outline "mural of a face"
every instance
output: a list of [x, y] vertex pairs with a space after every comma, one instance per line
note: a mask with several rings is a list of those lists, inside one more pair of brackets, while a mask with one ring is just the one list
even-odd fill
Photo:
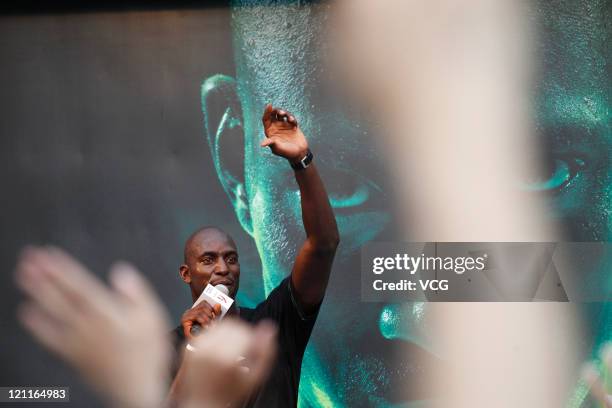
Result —
[[[297, 185], [288, 164], [258, 146], [263, 134], [260, 117], [266, 102], [289, 109], [298, 119], [315, 155], [315, 160], [327, 187], [341, 234], [341, 243], [326, 298], [303, 364], [300, 394], [301, 406], [417, 406], [408, 402], [428, 399], [421, 390], [422, 367], [436, 359], [430, 349], [425, 320], [426, 304], [383, 305], [360, 302], [360, 270], [359, 247], [367, 241], [393, 238], [388, 181], [383, 160], [376, 148], [376, 133], [361, 121], [361, 114], [336, 96], [328, 84], [319, 40], [326, 18], [326, 6], [282, 3], [273, 7], [254, 4], [235, 4], [232, 11], [236, 78], [220, 75], [205, 80], [202, 86], [202, 103], [205, 131], [219, 179], [234, 207], [238, 220], [246, 232], [255, 240], [262, 263], [262, 280], [266, 295], [290, 272], [297, 250], [304, 238]], [[541, 42], [546, 64], [538, 91], [538, 123], [550, 155], [550, 173], [526, 187], [537, 193], [549, 194], [555, 209], [554, 215], [566, 221], [574, 239], [606, 240], [611, 230], [609, 175], [609, 76], [607, 70], [609, 27], [604, 25], [610, 9], [604, 1], [568, 1], [548, 1], [538, 8], [539, 21], [545, 26]]]
[[550, 173], [529, 187], [534, 190], [549, 194], [558, 217], [565, 221], [571, 239], [577, 241], [610, 241], [612, 230], [610, 176], [610, 149], [611, 145], [610, 120], [610, 90], [611, 86], [609, 66], [610, 56], [610, 24], [611, 10], [610, 3], [604, 0], [574, 1], [556, 0], [542, 2], [538, 9], [541, 38], [539, 51], [543, 65], [538, 83], [538, 126], [549, 155]]

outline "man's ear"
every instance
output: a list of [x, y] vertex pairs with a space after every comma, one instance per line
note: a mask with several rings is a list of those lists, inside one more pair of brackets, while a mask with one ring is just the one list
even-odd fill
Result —
[[188, 284], [191, 283], [191, 276], [190, 271], [188, 266], [184, 264], [182, 264], [179, 268], [179, 274], [181, 278], [184, 282]]
[[243, 124], [242, 108], [237, 92], [235, 80], [228, 76], [218, 74], [208, 78], [203, 83], [201, 89], [201, 100], [204, 119], [204, 129], [217, 175], [234, 208], [238, 220], [245, 231], [252, 235], [252, 225], [250, 211], [244, 183], [244, 169], [245, 139]]

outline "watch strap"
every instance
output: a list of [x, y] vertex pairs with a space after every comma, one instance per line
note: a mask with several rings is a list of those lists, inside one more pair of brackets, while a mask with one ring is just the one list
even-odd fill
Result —
[[311, 163], [314, 157], [312, 153], [309, 148], [306, 154], [300, 161], [296, 162], [290, 162], [291, 167], [295, 170], [302, 170], [308, 167]]

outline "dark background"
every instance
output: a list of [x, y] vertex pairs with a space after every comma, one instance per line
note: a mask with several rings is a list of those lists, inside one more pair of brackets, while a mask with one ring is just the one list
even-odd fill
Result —
[[101, 406], [78, 378], [65, 366], [37, 345], [17, 323], [14, 312], [21, 297], [12, 279], [16, 256], [23, 245], [50, 243], [66, 248], [103, 278], [114, 260], [123, 259], [134, 263], [149, 278], [175, 321], [190, 304], [189, 290], [178, 277], [184, 239], [198, 226], [210, 224], [220, 225], [236, 238], [243, 266], [243, 297], [256, 299], [263, 294], [248, 292], [248, 279], [257, 279], [259, 266], [254, 246], [235, 220], [232, 209], [217, 180], [203, 132], [199, 87], [205, 78], [216, 73], [234, 74], [228, 9], [215, 2], [193, 9], [193, 3], [177, 3], [173, 9], [166, 9], [167, 3], [91, 4], [84, 8], [70, 2], [59, 2], [53, 6], [27, 2], [15, 7], [3, 6], [0, 21], [0, 111], [0, 180], [2, 187], [0, 202], [0, 267], [1, 273], [0, 338], [0, 386], [71, 386], [71, 406]]

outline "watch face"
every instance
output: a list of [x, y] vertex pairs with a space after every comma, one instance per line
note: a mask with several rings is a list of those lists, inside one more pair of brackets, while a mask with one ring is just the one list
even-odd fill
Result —
[[308, 165], [312, 162], [313, 156], [312, 152], [309, 150], [305, 157], [301, 160], [301, 163], [304, 168], [308, 167]]
[[305, 157], [300, 160], [300, 161], [296, 163], [292, 163], [290, 162], [291, 167], [296, 170], [303, 169], [307, 168], [312, 161], [313, 157], [313, 153], [309, 150]]

